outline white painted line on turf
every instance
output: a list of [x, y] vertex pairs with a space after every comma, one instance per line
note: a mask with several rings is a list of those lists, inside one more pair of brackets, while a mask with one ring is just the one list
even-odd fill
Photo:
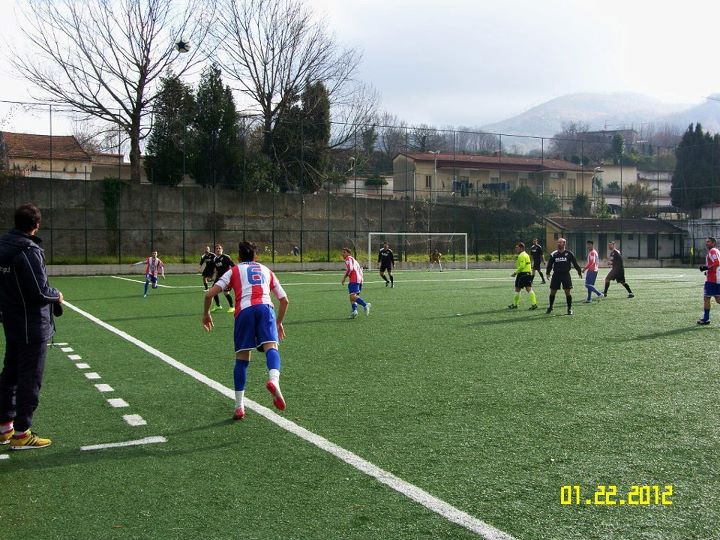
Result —
[[9, 455], [7, 454], [0, 454], [0, 460], [7, 459], [9, 459]]
[[90, 365], [86, 363], [78, 363], [76, 364], [75, 364], [78, 369], [89, 369], [90, 367]]
[[101, 379], [101, 377], [98, 373], [94, 372], [89, 372], [84, 374], [87, 379], [94, 380]]
[[66, 346], [69, 344], [67, 343], [56, 343], [53, 345], [60, 347]]
[[74, 354], [72, 355], [68, 355], [68, 358], [73, 361], [80, 360], [83, 358], [79, 355]]
[[66, 353], [73, 352], [75, 351], [70, 347], [63, 347], [62, 346], [61, 351]]
[[134, 427], [138, 426], [147, 425], [147, 423], [141, 416], [136, 414], [130, 415], [122, 415], [125, 422]]
[[[332, 455], [418, 503], [448, 520], [480, 535], [487, 540], [515, 540], [512, 536], [461, 510], [367, 461], [355, 454], [300, 426], [252, 400], [246, 399], [245, 403], [248, 408], [279, 426]], [[102, 327], [135, 345], [166, 363], [232, 400], [235, 399], [234, 391], [218, 382], [134, 337], [88, 313], [68, 302], [63, 302], [67, 307]]]
[[150, 444], [163, 443], [167, 442], [167, 438], [160, 436], [154, 436], [136, 440], [123, 442], [102, 444], [84, 446], [79, 449], [82, 451], [91, 451], [112, 448], [126, 447]]
[[113, 392], [114, 390], [110, 385], [106, 384], [95, 384], [96, 389], [100, 392]]
[[117, 408], [122, 408], [129, 407], [129, 404], [124, 400], [120, 398], [112, 398], [107, 400], [107, 401], [112, 407]]
[[[170, 285], [166, 285], [158, 283], [157, 286], [162, 288], [179, 289], [188, 289], [203, 288], [203, 286], [197, 285], [174, 286]], [[136, 283], [144, 284], [145, 282], [144, 280], [132, 279], [119, 276], [111, 276], [112, 278], [120, 280], [128, 281]]]

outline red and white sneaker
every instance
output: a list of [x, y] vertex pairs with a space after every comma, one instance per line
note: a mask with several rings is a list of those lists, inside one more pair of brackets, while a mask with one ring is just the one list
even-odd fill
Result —
[[278, 384], [272, 380], [268, 380], [266, 384], [267, 389], [273, 396], [273, 403], [276, 408], [281, 411], [284, 411], [286, 407], [286, 404], [281, 392]]
[[245, 413], [244, 408], [236, 408], [233, 417], [234, 420], [243, 420], [245, 416]]

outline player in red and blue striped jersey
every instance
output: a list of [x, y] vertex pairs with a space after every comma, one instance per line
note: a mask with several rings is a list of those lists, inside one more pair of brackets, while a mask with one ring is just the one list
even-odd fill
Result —
[[700, 271], [706, 272], [706, 280], [704, 286], [704, 308], [703, 317], [696, 322], [701, 325], [708, 325], [710, 322], [710, 312], [711, 298], [715, 298], [716, 303], [720, 303], [720, 250], [716, 247], [717, 241], [713, 236], [706, 239], [706, 246], [708, 253], [706, 257], [706, 264], [699, 267]]
[[[234, 332], [235, 354], [234, 380], [236, 401], [234, 419], [239, 420], [244, 419], [244, 394], [251, 351], [256, 349], [265, 353], [268, 376], [266, 387], [273, 397], [273, 404], [280, 410], [284, 410], [286, 406], [279, 384], [281, 361], [277, 344], [286, 336], [282, 323], [286, 313], [289, 301], [285, 292], [274, 274], [270, 269], [255, 261], [256, 247], [254, 243], [239, 242], [239, 264], [234, 266], [220, 277], [205, 295], [203, 319], [203, 326], [208, 332], [214, 327], [210, 311], [213, 298], [228, 288], [233, 289], [235, 296], [235, 319]], [[271, 291], [279, 301], [279, 306], [277, 316], [270, 296]]]
[[350, 318], [354, 318], [358, 315], [357, 306], [358, 304], [362, 306], [366, 315], [369, 315], [371, 304], [366, 302], [360, 297], [363, 281], [363, 269], [356, 259], [351, 256], [350, 248], [344, 247], [342, 253], [345, 263], [345, 274], [340, 284], [344, 285], [346, 279], [349, 279], [348, 288], [350, 304], [351, 304], [351, 313]]
[[163, 262], [158, 257], [158, 251], [152, 251], [151, 256], [144, 260], [132, 264], [133, 266], [138, 265], [145, 264], [145, 274], [144, 297], [147, 297], [148, 287], [151, 282], [152, 284], [152, 288], [157, 289], [158, 275], [159, 271], [165, 280], [164, 266]]

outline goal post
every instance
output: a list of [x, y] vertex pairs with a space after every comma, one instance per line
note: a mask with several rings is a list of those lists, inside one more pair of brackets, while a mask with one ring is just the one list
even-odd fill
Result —
[[399, 256], [405, 255], [405, 258], [416, 259], [420, 262], [427, 263], [429, 254], [435, 249], [442, 253], [445, 263], [449, 262], [448, 258], [449, 253], [464, 258], [464, 263], [460, 262], [464, 269], [468, 270], [468, 233], [413, 233], [409, 232], [395, 233], [378, 231], [380, 232], [368, 232], [368, 271], [372, 270], [373, 266], [377, 267], [375, 261], [378, 252], [384, 242], [388, 242], [395, 253]]

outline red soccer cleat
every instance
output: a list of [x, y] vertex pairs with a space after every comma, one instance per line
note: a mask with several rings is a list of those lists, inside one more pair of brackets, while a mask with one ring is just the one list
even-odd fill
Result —
[[281, 411], [284, 411], [286, 407], [286, 404], [279, 387], [274, 381], [270, 380], [266, 384], [266, 388], [273, 396], [273, 403], [276, 408]]
[[244, 408], [236, 408], [234, 414], [233, 419], [236, 420], [243, 420], [245, 416], [245, 413]]

